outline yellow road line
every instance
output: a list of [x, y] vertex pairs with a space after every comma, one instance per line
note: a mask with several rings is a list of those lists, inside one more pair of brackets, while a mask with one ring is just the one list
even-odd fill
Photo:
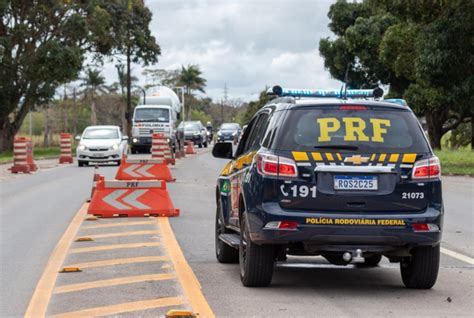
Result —
[[471, 265], [474, 265], [474, 258], [464, 255], [448, 249], [446, 248], [441, 247], [440, 250], [442, 253], [454, 258], [455, 258]]
[[82, 310], [60, 314], [51, 317], [58, 318], [64, 318], [87, 317], [93, 317], [113, 315], [132, 312], [163, 307], [176, 306], [182, 305], [184, 303], [181, 297], [168, 297], [167, 298], [163, 298], [117, 304], [109, 306], [99, 307]]
[[86, 236], [94, 239], [103, 238], [116, 237], [129, 236], [140, 235], [155, 234], [158, 232], [155, 230], [149, 230], [145, 231], [138, 231], [120, 232], [108, 233], [100, 234], [88, 235]]
[[60, 286], [54, 289], [54, 294], [64, 293], [71, 292], [79, 291], [89, 289], [107, 287], [127, 284], [143, 282], [148, 281], [156, 281], [167, 280], [176, 278], [175, 274], [169, 273], [162, 274], [143, 275], [123, 277], [111, 279], [94, 281], [84, 283], [80, 283]]
[[144, 242], [140, 243], [118, 244], [90, 247], [79, 248], [75, 248], [70, 250], [70, 253], [82, 253], [100, 251], [119, 249], [135, 248], [146, 247], [153, 247], [158, 246], [161, 244], [157, 242]]
[[127, 226], [140, 225], [144, 225], [148, 224], [151, 225], [156, 223], [152, 221], [137, 221], [135, 222], [127, 222], [113, 223], [99, 224], [87, 226], [82, 227], [82, 229], [88, 229], [101, 228], [118, 227]]
[[98, 261], [79, 263], [66, 266], [69, 267], [77, 267], [82, 269], [87, 268], [91, 268], [117, 265], [137, 263], [152, 262], [167, 261], [170, 259], [165, 256], [144, 256], [146, 257], [125, 258], [119, 259], [115, 259]]
[[88, 204], [84, 204], [79, 210], [68, 227], [53, 251], [49, 259], [46, 267], [36, 287], [25, 314], [25, 317], [45, 317], [46, 312], [57, 277], [59, 271], [64, 261], [67, 251], [69, 248], [73, 239], [76, 235], [84, 217], [86, 215]]
[[168, 218], [162, 217], [157, 219], [162, 233], [163, 244], [166, 248], [174, 265], [177, 276], [191, 306], [194, 312], [198, 314], [202, 317], [210, 318], [215, 316], [207, 301], [202, 293], [200, 284], [186, 260], [171, 228]]

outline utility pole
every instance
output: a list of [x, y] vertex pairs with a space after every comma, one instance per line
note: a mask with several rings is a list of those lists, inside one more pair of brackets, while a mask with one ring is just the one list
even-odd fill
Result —
[[77, 133], [77, 127], [78, 115], [76, 101], [76, 87], [74, 87], [73, 90], [73, 126], [73, 131], [74, 137]]
[[227, 84], [225, 81], [224, 85], [224, 89], [223, 94], [224, 92], [224, 98], [221, 103], [221, 124], [224, 123], [224, 104], [227, 104], [228, 93]]

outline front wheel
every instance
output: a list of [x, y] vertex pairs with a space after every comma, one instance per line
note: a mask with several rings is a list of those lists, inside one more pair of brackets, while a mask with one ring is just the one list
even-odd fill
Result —
[[433, 287], [436, 282], [439, 270], [440, 254], [440, 245], [432, 246], [414, 248], [411, 252], [411, 258], [408, 258], [400, 263], [401, 274], [404, 285], [408, 288], [417, 289], [429, 289]]
[[250, 239], [247, 224], [247, 215], [244, 213], [241, 220], [239, 253], [239, 259], [240, 275], [242, 284], [247, 287], [265, 287], [271, 284], [275, 259], [275, 250], [273, 246], [269, 245], [258, 245], [253, 243]]

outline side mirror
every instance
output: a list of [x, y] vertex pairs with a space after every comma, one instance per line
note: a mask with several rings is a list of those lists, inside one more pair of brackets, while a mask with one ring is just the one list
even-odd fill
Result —
[[223, 142], [221, 143], [216, 143], [213, 148], [212, 153], [213, 156], [217, 158], [228, 159], [233, 159], [233, 148], [232, 143], [229, 143]]
[[130, 139], [129, 138], [128, 136], [122, 136], [122, 140], [126, 141]]
[[74, 139], [77, 141], [80, 141], [81, 137], [80, 135], [76, 135]]

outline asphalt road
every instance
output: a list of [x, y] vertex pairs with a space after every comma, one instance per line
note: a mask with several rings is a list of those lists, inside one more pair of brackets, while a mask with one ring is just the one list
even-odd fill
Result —
[[[383, 262], [380, 267], [372, 269], [356, 269], [350, 266], [338, 267], [330, 265], [321, 258], [291, 258], [288, 263], [278, 265], [275, 272], [273, 283], [270, 287], [257, 289], [243, 288], [240, 282], [237, 265], [227, 265], [216, 263], [214, 252], [215, 180], [225, 161], [212, 158], [208, 149], [203, 153], [180, 161], [172, 173], [179, 181], [168, 186], [175, 205], [181, 209], [181, 217], [170, 219], [173, 229], [186, 258], [201, 284], [205, 296], [216, 316], [241, 317], [253, 316], [292, 317], [331, 316], [470, 316], [474, 310], [473, 288], [474, 283], [473, 266], [462, 260], [443, 254], [441, 261], [442, 265], [437, 285], [432, 290], [424, 291], [407, 290], [403, 287], [397, 265]], [[0, 317], [19, 317], [23, 315], [36, 285], [55, 246], [75, 214], [90, 192], [93, 168], [80, 168], [70, 165], [47, 170], [35, 174], [11, 178], [3, 175], [0, 182], [0, 251], [1, 277]], [[473, 243], [473, 209], [474, 179], [444, 177], [444, 194], [446, 213], [443, 247], [471, 258], [474, 256]], [[115, 167], [104, 167], [99, 170], [108, 177], [114, 176]]]

